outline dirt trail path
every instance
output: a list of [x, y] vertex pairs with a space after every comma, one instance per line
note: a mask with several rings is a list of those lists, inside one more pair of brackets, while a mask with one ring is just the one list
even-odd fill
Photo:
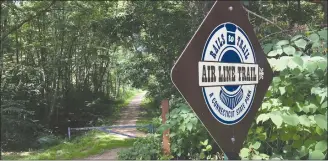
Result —
[[[142, 100], [146, 93], [147, 92], [143, 92], [134, 97], [127, 107], [123, 108], [120, 114], [121, 115], [119, 120], [118, 120], [113, 124], [116, 126], [124, 125], [124, 126], [128, 125], [135, 126], [136, 122], [139, 117], [138, 116], [140, 113], [140, 105]], [[117, 149], [112, 149], [104, 152], [104, 153], [93, 156], [91, 156], [85, 159], [91, 160], [100, 159], [104, 160], [117, 159], [117, 153], [124, 148], [115, 148]], [[147, 135], [139, 131], [135, 128], [128, 128], [124, 129], [120, 128], [122, 129], [114, 129], [110, 130], [112, 131], [129, 135], [139, 137], [143, 137]], [[117, 134], [110, 134], [118, 137], [125, 138], [129, 137]]]

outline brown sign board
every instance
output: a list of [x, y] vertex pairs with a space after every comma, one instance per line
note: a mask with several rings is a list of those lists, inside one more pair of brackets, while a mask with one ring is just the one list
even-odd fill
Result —
[[261, 47], [240, 1], [216, 1], [211, 9], [175, 64], [171, 72], [172, 81], [176, 87], [191, 107], [211, 135], [229, 159], [239, 159], [238, 155], [252, 123], [272, 80], [272, 70]]

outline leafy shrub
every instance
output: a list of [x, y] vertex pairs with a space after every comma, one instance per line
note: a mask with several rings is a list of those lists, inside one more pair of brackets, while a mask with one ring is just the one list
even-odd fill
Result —
[[158, 136], [160, 135], [150, 135], [144, 138], [138, 138], [134, 143], [132, 147], [125, 150], [120, 151], [118, 154], [118, 159], [123, 160], [155, 160], [161, 158], [162, 154], [161, 143], [161, 137]]
[[39, 126], [34, 118], [35, 113], [26, 107], [27, 101], [14, 96], [19, 92], [17, 91], [11, 91], [3, 90], [1, 97], [1, 150], [13, 150], [13, 149], [17, 150], [21, 150], [27, 147], [32, 144], [38, 134], [38, 130], [40, 130], [40, 124]]
[[270, 64], [275, 72], [275, 76], [256, 119], [249, 132], [248, 139], [245, 143], [245, 148], [241, 150], [240, 156], [244, 158], [263, 159], [273, 158], [286, 159], [325, 159], [327, 152], [327, 28], [316, 31], [306, 31], [305, 34], [301, 34], [294, 36], [290, 39], [280, 40], [274, 40], [270, 43], [264, 44], [263, 47], [269, 59]]
[[199, 121], [196, 115], [192, 111], [189, 106], [184, 103], [183, 99], [177, 99], [172, 99], [170, 103], [171, 110], [167, 118], [166, 124], [161, 125], [158, 129], [158, 132], [162, 133], [166, 129], [170, 128], [170, 139], [171, 151], [172, 155], [179, 159], [195, 159], [199, 157], [199, 155], [203, 148], [200, 142], [210, 138], [209, 145], [214, 145], [212, 146], [217, 147], [213, 140], [209, 135], [205, 128]]
[[47, 148], [60, 143], [60, 138], [59, 138], [56, 136], [52, 134], [47, 134], [49, 135], [44, 135], [39, 137], [37, 140], [38, 146], [43, 149]]

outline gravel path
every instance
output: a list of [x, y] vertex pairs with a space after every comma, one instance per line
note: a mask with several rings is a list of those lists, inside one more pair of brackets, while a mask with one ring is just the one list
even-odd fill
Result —
[[[124, 126], [128, 125], [135, 126], [137, 120], [140, 113], [140, 105], [142, 100], [146, 93], [144, 92], [145, 93], [141, 93], [134, 97], [127, 107], [123, 108], [120, 114], [120, 119], [115, 122], [114, 125], [124, 125]], [[104, 160], [113, 160], [117, 159], [117, 153], [124, 148], [116, 148], [104, 152], [104, 153], [88, 157], [87, 160], [93, 160], [97, 159]], [[112, 131], [138, 137], [143, 137], [147, 135], [139, 131], [135, 128], [127, 128], [125, 129], [112, 129]], [[116, 137], [127, 138], [129, 137], [117, 134], [112, 134], [110, 135], [115, 135]]]

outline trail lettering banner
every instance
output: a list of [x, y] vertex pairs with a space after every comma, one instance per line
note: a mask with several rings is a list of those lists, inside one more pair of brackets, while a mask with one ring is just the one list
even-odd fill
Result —
[[189, 104], [216, 142], [230, 159], [239, 159], [239, 153], [249, 129], [262, 102], [265, 94], [272, 80], [272, 70], [258, 41], [241, 2], [237, 1], [216, 1], [206, 17], [182, 53], [172, 70], [171, 75], [173, 83]]

